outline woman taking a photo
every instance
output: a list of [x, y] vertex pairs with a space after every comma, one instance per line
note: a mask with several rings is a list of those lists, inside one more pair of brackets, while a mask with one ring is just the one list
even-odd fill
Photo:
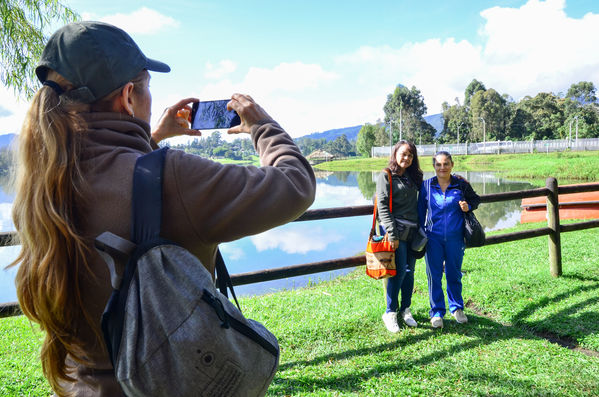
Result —
[[480, 198], [465, 179], [451, 174], [454, 165], [451, 155], [445, 151], [440, 151], [433, 158], [433, 164], [436, 176], [425, 181], [420, 191], [418, 201], [418, 213], [420, 221], [424, 228], [428, 238], [427, 248], [425, 257], [429, 294], [431, 324], [433, 328], [442, 328], [446, 308], [442, 282], [443, 271], [445, 272], [449, 305], [450, 312], [458, 323], [466, 323], [468, 319], [464, 313], [464, 305], [462, 295], [461, 270], [465, 247], [464, 238], [464, 213], [477, 208], [480, 202]]
[[[385, 279], [386, 310], [382, 317], [384, 324], [389, 331], [395, 333], [400, 331], [397, 319], [398, 311], [404, 322], [411, 327], [418, 326], [410, 311], [411, 300], [414, 284], [414, 272], [416, 259], [409, 249], [409, 244], [418, 227], [417, 198], [418, 190], [422, 182], [423, 174], [419, 166], [419, 162], [415, 145], [402, 139], [393, 148], [388, 167], [391, 172], [391, 182], [386, 171], [379, 175], [376, 185], [376, 195], [379, 221], [395, 249], [395, 261], [397, 274], [393, 277]], [[392, 190], [392, 213], [389, 208], [390, 185]], [[398, 303], [401, 290], [401, 305]]]
[[[32, 101], [19, 137], [17, 188], [13, 216], [21, 246], [20, 254], [12, 265], [19, 265], [16, 281], [20, 306], [27, 317], [40, 325], [45, 334], [41, 354], [43, 372], [57, 395], [90, 396], [123, 396], [101, 335], [100, 318], [112, 290], [107, 266], [92, 245], [99, 233], [110, 231], [126, 239], [130, 238], [133, 169], [137, 158], [157, 148], [156, 142], [171, 136], [200, 133], [189, 128], [177, 115], [198, 99], [184, 99], [165, 110], [155, 129], [150, 129], [151, 101], [149, 71], [167, 72], [171, 69], [164, 63], [147, 58], [127, 33], [112, 25], [90, 21], [67, 24], [50, 37], [36, 70], [41, 86]], [[248, 95], [234, 94], [227, 106], [239, 113], [241, 124], [228, 130], [229, 134], [248, 133], [264, 167], [225, 165], [173, 149], [167, 152], [163, 176], [162, 237], [179, 244], [198, 258], [213, 275], [217, 244], [261, 232], [295, 219], [307, 209], [314, 199], [315, 179], [311, 167], [289, 135]]]

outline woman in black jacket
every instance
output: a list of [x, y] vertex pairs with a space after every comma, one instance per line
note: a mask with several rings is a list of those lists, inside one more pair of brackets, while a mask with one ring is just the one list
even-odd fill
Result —
[[[385, 279], [386, 293], [386, 310], [382, 317], [384, 323], [389, 332], [399, 332], [399, 326], [397, 320], [398, 311], [406, 325], [414, 327], [418, 325], [411, 314], [410, 308], [414, 282], [414, 271], [416, 259], [409, 249], [409, 244], [418, 226], [417, 195], [424, 176], [419, 166], [416, 146], [412, 143], [401, 139], [393, 148], [388, 168], [391, 172], [391, 181], [389, 181], [387, 172], [382, 172], [377, 180], [376, 189], [376, 194], [379, 222], [386, 232], [395, 249], [396, 276]], [[392, 190], [392, 211], [390, 211], [389, 204], [390, 186]], [[401, 289], [401, 306], [399, 302], [399, 293]]]

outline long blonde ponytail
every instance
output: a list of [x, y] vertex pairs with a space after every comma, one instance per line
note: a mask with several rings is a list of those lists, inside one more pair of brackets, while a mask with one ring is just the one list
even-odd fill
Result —
[[[78, 362], [84, 360], [78, 349], [77, 331], [78, 319], [84, 318], [91, 323], [82, 303], [78, 274], [87, 264], [88, 247], [78, 230], [78, 218], [77, 209], [82, 207], [81, 187], [83, 182], [79, 165], [80, 135], [84, 124], [72, 105], [63, 99], [50, 87], [44, 86], [37, 93], [33, 99], [18, 140], [16, 195], [13, 208], [13, 218], [21, 248], [19, 255], [9, 266], [19, 265], [16, 281], [18, 299], [22, 310], [28, 318], [39, 324], [46, 333], [41, 352], [41, 361], [44, 374], [55, 392], [62, 396], [61, 380], [68, 381], [72, 380], [66, 370], [65, 359], [68, 353]], [[53, 76], [53, 80], [60, 80], [59, 76]], [[63, 78], [62, 85], [69, 85]]]

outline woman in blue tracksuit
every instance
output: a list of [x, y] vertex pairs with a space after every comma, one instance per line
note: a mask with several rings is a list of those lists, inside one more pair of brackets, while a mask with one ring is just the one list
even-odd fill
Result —
[[[418, 219], [417, 206], [417, 194], [423, 179], [423, 174], [420, 168], [415, 144], [401, 139], [393, 148], [388, 167], [391, 172], [391, 182], [386, 172], [381, 172], [376, 184], [376, 193], [379, 223], [384, 229], [395, 248], [395, 261], [397, 272], [396, 276], [385, 279], [386, 310], [382, 317], [385, 326], [391, 332], [399, 332], [399, 327], [397, 319], [398, 311], [405, 324], [412, 327], [418, 326], [410, 311], [411, 300], [414, 284], [414, 271], [416, 259], [409, 248], [409, 243], [416, 231]], [[389, 207], [390, 185], [392, 196], [392, 212]], [[399, 294], [401, 290], [401, 306], [399, 300]]]
[[431, 324], [435, 328], [443, 328], [443, 318], [446, 312], [445, 300], [442, 285], [442, 277], [444, 271], [447, 283], [447, 293], [450, 311], [458, 323], [464, 323], [468, 321], [463, 311], [464, 305], [462, 295], [461, 270], [465, 247], [464, 238], [464, 218], [463, 213], [477, 208], [480, 202], [480, 198], [465, 179], [451, 174], [454, 164], [451, 156], [448, 152], [440, 151], [432, 158], [436, 176], [423, 182], [418, 199], [418, 212], [420, 223], [424, 226], [428, 239], [425, 257], [428, 282]]

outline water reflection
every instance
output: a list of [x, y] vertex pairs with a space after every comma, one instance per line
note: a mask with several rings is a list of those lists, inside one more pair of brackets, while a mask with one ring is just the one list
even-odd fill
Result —
[[[363, 251], [372, 219], [372, 215], [355, 217], [291, 223], [264, 233], [221, 245], [221, 250], [230, 273], [234, 274], [352, 256]], [[339, 207], [372, 204], [378, 172], [317, 172], [317, 185], [315, 202], [310, 209]], [[496, 230], [516, 225], [520, 218], [520, 199], [511, 201], [481, 204], [476, 213], [479, 220], [486, 230]], [[311, 282], [330, 279], [351, 270], [336, 271], [237, 287], [236, 291], [241, 295], [248, 294], [262, 294], [277, 290], [294, 288], [304, 286]], [[499, 178], [491, 173], [467, 172], [460, 174], [468, 179], [479, 194], [485, 194], [530, 189], [535, 187], [530, 183]], [[0, 302], [16, 301], [14, 286], [14, 270], [0, 272]], [[0, 195], [0, 222], [2, 230], [9, 231], [13, 229], [10, 211], [12, 204], [12, 197], [2, 191]], [[18, 247], [0, 248], [0, 266], [4, 267], [17, 256]], [[433, 173], [425, 173], [425, 178], [433, 177]]]

